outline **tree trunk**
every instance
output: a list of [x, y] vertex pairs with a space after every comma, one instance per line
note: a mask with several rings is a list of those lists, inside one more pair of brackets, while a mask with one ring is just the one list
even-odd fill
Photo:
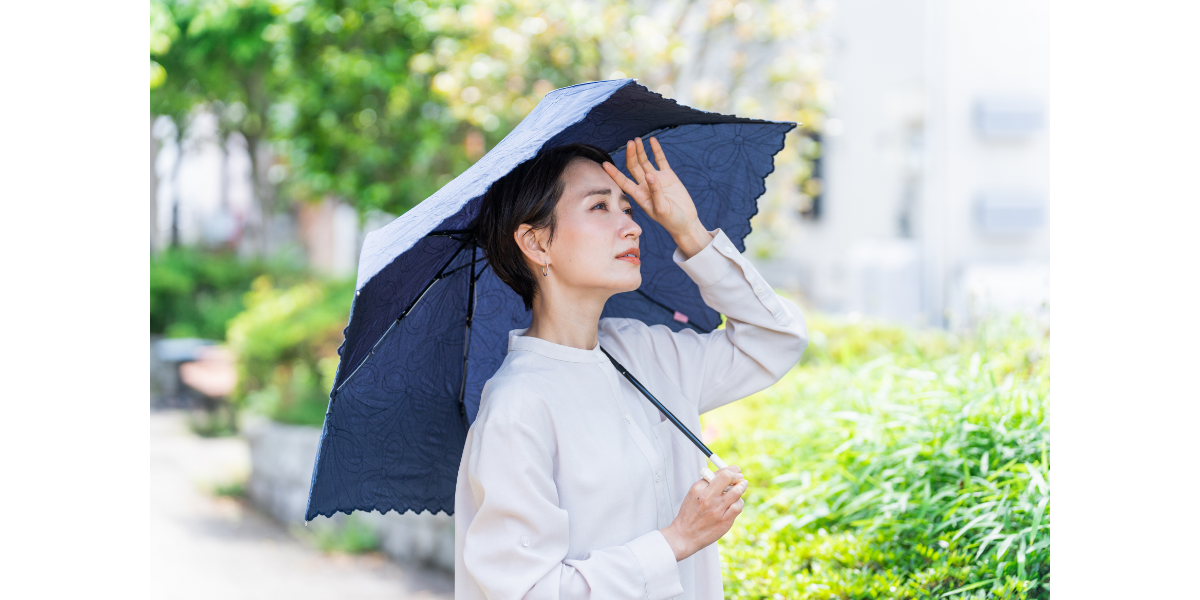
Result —
[[221, 152], [219, 203], [220, 208], [224, 211], [228, 211], [230, 206], [229, 193], [230, 186], [229, 167], [229, 161], [228, 132], [222, 130], [219, 134], [219, 144]]
[[257, 115], [257, 122], [252, 131], [247, 131], [245, 119], [240, 131], [245, 139], [251, 164], [252, 195], [259, 209], [260, 221], [260, 233], [258, 243], [260, 255], [265, 258], [270, 250], [270, 219], [274, 211], [274, 201], [273, 190], [264, 170], [271, 165], [265, 163], [262, 153], [264, 149], [263, 140], [269, 138], [269, 123], [268, 110], [271, 102], [264, 86], [264, 78], [268, 65], [264, 64], [260, 70], [250, 74], [243, 82], [246, 92], [247, 116]]
[[150, 120], [150, 242], [150, 250], [152, 255], [156, 253], [158, 246], [158, 196], [159, 178], [157, 170], [157, 159], [159, 155], [161, 144], [154, 134], [153, 128], [156, 117], [151, 113]]
[[251, 185], [253, 201], [259, 208], [259, 219], [257, 249], [261, 257], [266, 257], [269, 250], [268, 236], [270, 217], [272, 212], [271, 199], [262, 168], [260, 152], [261, 148], [261, 137], [248, 135], [243, 132], [251, 165]]
[[171, 219], [171, 247], [176, 248], [180, 246], [179, 217], [181, 202], [181, 193], [179, 177], [184, 157], [184, 130], [181, 124], [176, 123], [176, 134], [177, 156], [173, 166], [171, 176], [173, 201]]

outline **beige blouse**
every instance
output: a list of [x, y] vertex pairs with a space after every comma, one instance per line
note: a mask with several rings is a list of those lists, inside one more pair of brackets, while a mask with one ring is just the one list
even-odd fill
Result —
[[[455, 514], [456, 599], [712, 599], [724, 597], [716, 543], [679, 562], [659, 530], [672, 522], [690, 486], [701, 478], [707, 459], [614, 368], [598, 347], [587, 351], [521, 335], [525, 330], [510, 331], [508, 353], [497, 373], [484, 387], [478, 416], [468, 433], [457, 480]], [[599, 342], [694, 433], [700, 432], [699, 414], [750, 395], [778, 381], [799, 359], [808, 342], [805, 322], [798, 306], [776, 294], [719, 228], [712, 243], [687, 261], [677, 249], [673, 260], [696, 282], [707, 305], [727, 316], [726, 328], [703, 334], [621, 318], [605, 318], [599, 322]]]

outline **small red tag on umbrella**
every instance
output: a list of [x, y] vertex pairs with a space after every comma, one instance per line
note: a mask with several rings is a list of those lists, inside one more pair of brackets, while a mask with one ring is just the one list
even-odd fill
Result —
[[688, 323], [688, 317], [679, 311], [674, 311], [673, 319], [679, 322], [684, 323]]

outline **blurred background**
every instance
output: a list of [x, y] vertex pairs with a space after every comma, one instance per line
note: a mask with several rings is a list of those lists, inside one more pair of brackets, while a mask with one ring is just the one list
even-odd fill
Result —
[[[748, 253], [771, 283], [811, 312], [813, 345], [793, 374], [769, 391], [705, 418], [705, 438], [718, 445], [749, 437], [770, 422], [794, 438], [788, 447], [743, 443], [722, 451], [758, 468], [763, 509], [746, 513], [744, 530], [723, 541], [728, 597], [923, 597], [932, 591], [964, 597], [1049, 597], [1049, 431], [1043, 403], [1048, 389], [1049, 281], [1046, 15], [1040, 2], [967, 0], [511, 1], [156, 0], [150, 4], [150, 249], [151, 443], [159, 537], [158, 590], [165, 595], [450, 597], [453, 520], [445, 515], [358, 514], [301, 524], [312, 462], [348, 314], [359, 250], [366, 234], [402, 214], [479, 159], [553, 89], [591, 80], [631, 77], [664, 96], [704, 110], [801, 123], [778, 156], [747, 243]], [[790, 419], [818, 422], [849, 411], [861, 416], [854, 428], [835, 419], [819, 432]], [[893, 547], [899, 553], [855, 562], [845, 555]], [[806, 389], [815, 378], [834, 382], [845, 375], [845, 387]], [[898, 422], [892, 435], [872, 426]]]

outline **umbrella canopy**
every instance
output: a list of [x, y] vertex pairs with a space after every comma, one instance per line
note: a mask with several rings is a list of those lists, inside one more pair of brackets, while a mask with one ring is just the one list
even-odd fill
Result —
[[[664, 98], [629, 79], [585, 83], [551, 91], [507, 137], [468, 170], [389, 225], [367, 236], [360, 258], [356, 291], [314, 469], [305, 519], [355, 510], [453, 512], [456, 477], [467, 430], [477, 414], [482, 388], [505, 359], [508, 331], [529, 326], [531, 317], [519, 297], [493, 274], [472, 230], [483, 194], [491, 184], [544, 148], [581, 141], [610, 150], [616, 165], [625, 173], [625, 142], [637, 136], [656, 136], [695, 202], [701, 222], [710, 229], [720, 227], [741, 251], [776, 154], [795, 123], [755, 120], [695, 110]], [[696, 285], [671, 260], [675, 245], [669, 234], [635, 205], [634, 219], [644, 231], [640, 240], [642, 288], [611, 297], [602, 315], [708, 332], [720, 324], [720, 315], [705, 305]]]

